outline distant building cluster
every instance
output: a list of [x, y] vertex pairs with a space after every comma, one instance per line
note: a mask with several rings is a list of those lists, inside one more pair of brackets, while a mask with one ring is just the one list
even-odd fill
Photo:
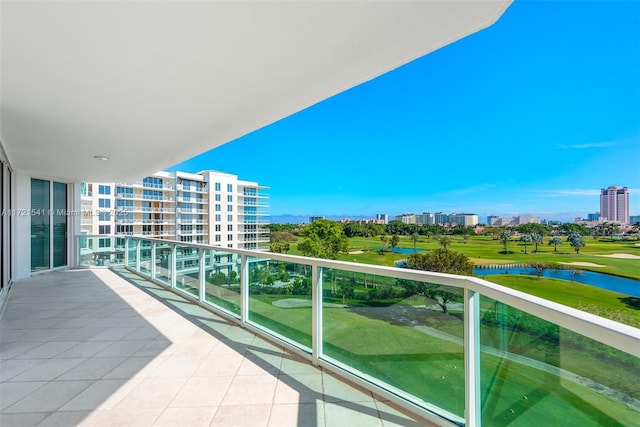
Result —
[[523, 224], [531, 223], [535, 223], [539, 224], [541, 221], [539, 217], [530, 216], [526, 215], [511, 217], [501, 217], [492, 215], [487, 217], [487, 224], [493, 226], [517, 226]]
[[377, 224], [384, 225], [388, 223], [388, 221], [381, 219], [375, 218], [377, 219], [365, 218], [356, 219], [348, 218], [342, 218], [344, 219], [337, 220], [337, 222], [342, 223], [356, 223], [360, 225], [369, 224]]
[[406, 214], [402, 214], [395, 217], [396, 220], [406, 224], [429, 225], [434, 225], [438, 224], [443, 225], [453, 225], [453, 224], [461, 226], [470, 227], [474, 226], [478, 224], [478, 217], [476, 214], [460, 213], [456, 213], [446, 214], [442, 212], [433, 213], [425, 212], [421, 214], [414, 214], [410, 213]]

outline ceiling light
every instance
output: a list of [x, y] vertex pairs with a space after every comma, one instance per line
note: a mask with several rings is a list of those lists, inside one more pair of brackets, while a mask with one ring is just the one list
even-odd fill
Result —
[[109, 159], [110, 158], [106, 156], [96, 155], [95, 154], [94, 159], [105, 161], [108, 161]]

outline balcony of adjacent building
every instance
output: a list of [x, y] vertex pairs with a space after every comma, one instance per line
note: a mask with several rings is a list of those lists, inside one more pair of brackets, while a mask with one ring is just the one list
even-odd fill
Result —
[[180, 184], [176, 184], [176, 190], [180, 192], [184, 191], [185, 192], [190, 192], [202, 194], [208, 194], [209, 190], [207, 186], [203, 184], [199, 185], [189, 184], [191, 185]]
[[261, 201], [261, 200], [246, 198], [239, 198], [237, 203], [241, 208], [248, 207], [265, 208], [269, 208], [270, 204], [266, 201]]

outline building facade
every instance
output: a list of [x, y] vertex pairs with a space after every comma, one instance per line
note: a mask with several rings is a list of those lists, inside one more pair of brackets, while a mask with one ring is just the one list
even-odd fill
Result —
[[515, 226], [523, 224], [532, 223], [540, 224], [541, 222], [540, 218], [532, 216], [526, 215], [511, 217], [487, 216], [487, 224], [491, 226]]
[[384, 213], [380, 214], [376, 214], [375, 219], [377, 224], [388, 224], [389, 220], [388, 218], [388, 214]]
[[404, 213], [406, 214], [397, 215], [395, 218], [396, 221], [399, 221], [405, 224], [416, 224], [418, 223], [416, 215], [411, 213]]
[[594, 213], [589, 213], [587, 216], [587, 221], [594, 222], [596, 222], [600, 220], [600, 213], [598, 212]]
[[81, 186], [81, 232], [91, 235], [98, 234], [120, 236], [132, 235], [167, 239], [241, 249], [268, 250], [269, 198], [265, 187], [255, 182], [239, 180], [236, 175], [213, 171], [205, 171], [194, 174], [180, 171], [170, 172], [162, 171], [135, 182], [101, 183], [86, 183]]
[[600, 200], [600, 213], [601, 217], [609, 221], [625, 224], [629, 224], [629, 193], [627, 187], [610, 186], [606, 189], [601, 189]]

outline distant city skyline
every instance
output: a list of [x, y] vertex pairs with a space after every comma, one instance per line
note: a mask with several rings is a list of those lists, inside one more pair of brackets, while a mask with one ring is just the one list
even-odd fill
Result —
[[212, 168], [243, 176], [251, 176], [270, 187], [272, 217], [284, 215], [342, 217], [370, 217], [383, 212], [393, 216], [405, 212], [472, 212], [480, 217], [534, 215], [544, 219], [568, 221], [599, 211], [599, 191], [610, 186], [629, 187], [631, 216], [640, 212], [640, 2], [529, 2], [516, 0], [495, 25], [377, 78], [179, 165], [173, 169], [195, 172]]

